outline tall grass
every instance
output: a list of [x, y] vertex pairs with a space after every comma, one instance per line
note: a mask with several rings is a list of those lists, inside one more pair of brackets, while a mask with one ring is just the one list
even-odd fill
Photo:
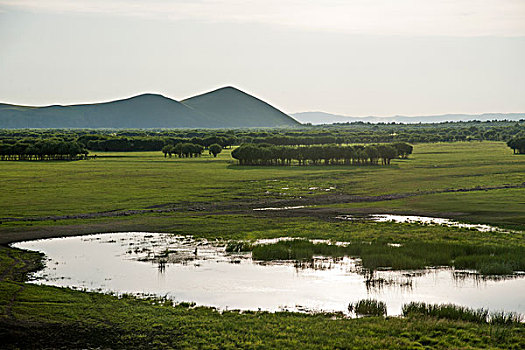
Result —
[[482, 309], [473, 309], [451, 304], [428, 304], [420, 302], [412, 302], [402, 306], [402, 313], [404, 317], [415, 316], [427, 316], [451, 320], [455, 320], [479, 323], [487, 323], [495, 325], [506, 326], [520, 325], [523, 320], [522, 316], [516, 313], [499, 312], [489, 313], [488, 310]]
[[323, 243], [312, 243], [311, 241], [303, 239], [281, 241], [271, 244], [257, 245], [253, 247], [252, 254], [253, 259], [258, 260], [270, 261], [273, 260], [311, 260], [316, 255], [336, 257], [344, 256], [346, 252], [345, 248], [340, 246]]
[[226, 252], [232, 253], [235, 252], [247, 252], [252, 250], [254, 246], [250, 243], [245, 241], [230, 241], [229, 243], [228, 241], [226, 248], [225, 247]]
[[372, 299], [364, 299], [354, 303], [350, 303], [347, 309], [351, 312], [355, 312], [356, 315], [367, 316], [386, 316], [387, 312], [386, 303]]
[[412, 302], [404, 305], [403, 304], [402, 311], [403, 316], [413, 316], [415, 315], [430, 316], [438, 318], [442, 318], [452, 320], [457, 320], [480, 323], [486, 322], [488, 315], [488, 311], [483, 309], [478, 309], [476, 310], [451, 304], [428, 304], [420, 302]]
[[512, 313], [514, 312], [507, 313], [502, 311], [500, 312], [491, 313], [489, 322], [495, 325], [510, 326], [514, 325], [521, 324], [524, 320], [523, 316], [517, 313]]
[[474, 245], [439, 242], [408, 242], [400, 246], [393, 246], [385, 242], [377, 241], [369, 243], [363, 242], [353, 242], [345, 246], [341, 246], [324, 243], [313, 243], [304, 239], [297, 239], [262, 245], [253, 246], [252, 255], [254, 259], [267, 261], [276, 260], [306, 260], [311, 259], [316, 255], [335, 257], [347, 256], [360, 257], [364, 268], [374, 270], [381, 268], [391, 268], [396, 270], [420, 269], [425, 267], [448, 266], [460, 269], [468, 269], [475, 270], [484, 275], [507, 275], [517, 271], [525, 270], [525, 247], [508, 247], [489, 245]]

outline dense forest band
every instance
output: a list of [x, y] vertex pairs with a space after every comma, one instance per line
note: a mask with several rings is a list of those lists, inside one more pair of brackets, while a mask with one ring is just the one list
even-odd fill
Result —
[[[201, 155], [204, 149], [215, 156], [223, 149], [245, 144], [300, 147], [298, 146], [319, 146], [363, 144], [367, 145], [376, 144], [467, 141], [503, 141], [518, 154], [525, 154], [525, 121], [492, 121], [486, 122], [473, 121], [432, 124], [373, 124], [360, 122], [338, 125], [311, 126], [298, 129], [266, 129], [210, 130], [201, 129], [139, 130], [39, 129], [0, 130], [0, 160], [44, 160], [77, 159], [86, 158], [87, 150], [99, 152], [154, 151], [162, 151], [167, 156], [191, 157]], [[300, 162], [300, 157], [295, 159]]]

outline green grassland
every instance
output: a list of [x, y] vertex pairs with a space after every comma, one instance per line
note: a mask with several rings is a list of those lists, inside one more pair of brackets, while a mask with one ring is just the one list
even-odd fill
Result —
[[[226, 149], [217, 159], [207, 155], [192, 159], [164, 158], [160, 152], [128, 153], [99, 153], [96, 160], [69, 162], [1, 162], [0, 167], [1, 188], [0, 217], [27, 217], [84, 213], [128, 209], [139, 209], [157, 205], [196, 202], [211, 202], [268, 198], [292, 198], [298, 196], [312, 196], [334, 192], [355, 195], [379, 195], [488, 186], [514, 185], [521, 184], [525, 178], [525, 157], [517, 156], [502, 142], [459, 142], [454, 143], [420, 144], [415, 146], [414, 153], [409, 159], [395, 160], [389, 167], [371, 166], [246, 167], [236, 165]], [[499, 213], [512, 219], [512, 223], [525, 224], [525, 198], [523, 189], [511, 189], [500, 192], [493, 190], [479, 194], [447, 193], [433, 197], [413, 197], [393, 204], [385, 203], [384, 207], [440, 213], [462, 213], [477, 212], [492, 221], [497, 221], [494, 211], [499, 208]], [[500, 207], [498, 201], [508, 204]], [[365, 203], [357, 206], [366, 207], [370, 205]], [[336, 188], [326, 192], [331, 186]]]
[[[491, 251], [512, 251], [512, 258], [525, 256], [525, 188], [488, 189], [469, 192], [442, 192], [448, 189], [465, 189], [519, 185], [525, 181], [525, 156], [513, 155], [503, 142], [460, 142], [415, 145], [414, 154], [407, 159], [394, 160], [391, 166], [242, 167], [235, 164], [226, 149], [216, 158], [209, 156], [188, 159], [166, 158], [159, 152], [129, 153], [98, 153], [96, 159], [70, 162], [0, 162], [0, 218], [26, 218], [120, 210], [143, 209], [154, 206], [179, 207], [183, 209], [197, 203], [227, 203], [221, 210], [152, 212], [124, 216], [25, 221], [0, 220], [0, 243], [33, 238], [102, 232], [147, 231], [194, 235], [198, 238], [252, 241], [261, 238], [289, 237], [326, 239], [337, 241], [366, 242], [383, 246], [388, 243], [399, 243], [414, 247], [423, 255], [438, 247], [452, 250], [468, 246], [468, 256], [461, 258], [466, 265], [485, 260]], [[525, 338], [524, 325], [502, 326], [446, 319], [433, 316], [345, 319], [341, 315], [250, 312], [218, 312], [210, 308], [179, 306], [174, 307], [167, 301], [144, 300], [27, 284], [23, 282], [26, 272], [38, 267], [41, 256], [0, 245], [0, 338], [7, 339], [6, 346], [25, 348], [84, 348], [88, 347], [137, 348], [412, 348], [522, 348]], [[431, 215], [512, 228], [522, 232], [483, 232], [451, 227], [335, 220], [333, 212], [360, 213], [388, 212]], [[407, 193], [415, 195], [392, 200], [364, 201], [342, 201], [313, 207], [328, 212], [325, 216], [305, 214], [291, 215], [281, 212], [256, 212], [252, 210], [266, 200], [304, 198], [310, 199], [330, 195], [376, 196]], [[253, 204], [240, 209], [227, 206], [240, 201]], [[358, 252], [364, 259], [367, 252]]]

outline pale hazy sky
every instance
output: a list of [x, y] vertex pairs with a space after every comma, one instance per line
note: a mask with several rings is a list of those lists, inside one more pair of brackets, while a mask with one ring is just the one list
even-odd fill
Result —
[[452, 113], [525, 112], [525, 0], [248, 0], [145, 1], [131, 0], [0, 0], [0, 101], [26, 105], [66, 104], [105, 101], [146, 92], [156, 92], [178, 100], [226, 85], [232, 85], [263, 99], [288, 113], [316, 110], [353, 116], [376, 115], [414, 115]]

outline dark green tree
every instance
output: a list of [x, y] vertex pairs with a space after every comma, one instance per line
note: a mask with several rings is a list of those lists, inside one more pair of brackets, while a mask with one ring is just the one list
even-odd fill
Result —
[[214, 156], [212, 157], [217, 157], [218, 154], [221, 153], [222, 149], [221, 145], [214, 143], [209, 146], [209, 154], [211, 154]]

